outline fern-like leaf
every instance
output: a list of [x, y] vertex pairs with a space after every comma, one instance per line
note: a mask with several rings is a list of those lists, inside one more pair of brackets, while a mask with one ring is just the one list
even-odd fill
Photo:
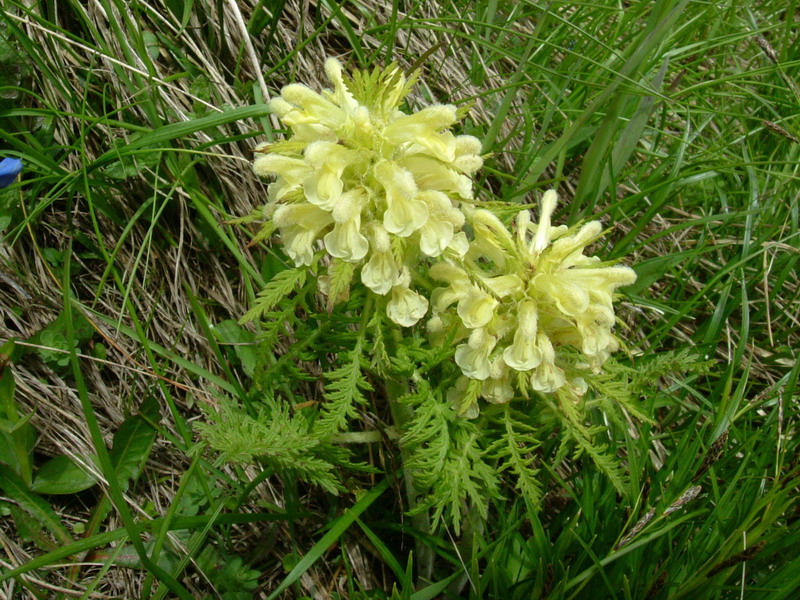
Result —
[[209, 446], [220, 453], [223, 459], [239, 463], [261, 463], [274, 469], [278, 472], [290, 474], [335, 494], [343, 490], [336, 477], [333, 464], [320, 455], [320, 441], [315, 435], [307, 433], [305, 421], [291, 417], [287, 405], [266, 400], [264, 409], [255, 418], [233, 403], [224, 403], [219, 410], [209, 414], [210, 423], [198, 423], [194, 426], [203, 441]]
[[337, 259], [333, 259], [328, 269], [327, 280], [327, 311], [332, 311], [334, 306], [341, 302], [346, 301], [349, 297], [350, 287], [356, 267], [354, 263], [347, 262]]
[[439, 522], [446, 520], [452, 524], [456, 532], [460, 532], [462, 516], [468, 505], [482, 518], [486, 518], [490, 501], [500, 498], [498, 472], [494, 465], [487, 462], [487, 455], [480, 443], [482, 431], [474, 422], [458, 417], [452, 408], [428, 388], [426, 383], [420, 381], [418, 393], [408, 397], [404, 400], [415, 405], [415, 414], [401, 441], [407, 450], [408, 458], [404, 467], [413, 473], [416, 486], [423, 495], [414, 512], [432, 510], [432, 526], [436, 527]]
[[457, 534], [460, 533], [462, 517], [468, 503], [481, 519], [486, 519], [490, 502], [500, 498], [498, 475], [495, 467], [487, 462], [479, 443], [480, 432], [475, 428], [462, 426], [468, 423], [462, 419], [460, 427], [451, 428], [451, 445], [438, 480], [427, 498], [423, 499], [418, 508], [423, 509], [428, 508], [432, 509], [432, 523], [434, 527], [443, 520], [451, 522]]
[[501, 471], [509, 471], [515, 476], [515, 486], [525, 499], [529, 506], [539, 508], [543, 496], [541, 484], [538, 477], [539, 471], [535, 466], [537, 458], [533, 452], [542, 444], [536, 437], [535, 429], [515, 418], [512, 409], [505, 405], [500, 422], [502, 433], [496, 442], [492, 445], [487, 453], [501, 461]]
[[617, 459], [608, 452], [607, 445], [600, 443], [595, 439], [597, 435], [606, 431], [606, 427], [589, 427], [583, 424], [581, 412], [578, 408], [573, 395], [562, 388], [556, 392], [558, 407], [553, 406], [554, 411], [560, 419], [563, 429], [563, 434], [576, 444], [576, 458], [583, 454], [589, 455], [599, 470], [604, 473], [617, 491], [621, 494], [627, 494], [627, 484], [625, 475]]
[[346, 428], [348, 419], [357, 417], [356, 404], [366, 404], [367, 400], [363, 395], [363, 391], [374, 391], [363, 373], [365, 360], [362, 354], [363, 347], [362, 338], [359, 338], [354, 349], [346, 354], [343, 366], [325, 374], [327, 381], [324, 396], [325, 401], [320, 415], [315, 424], [314, 431], [319, 437], [324, 439]]
[[415, 395], [404, 398], [405, 402], [416, 405], [412, 419], [403, 433], [401, 444], [408, 449], [409, 458], [404, 467], [413, 473], [417, 485], [422, 489], [432, 488], [439, 479], [450, 448], [450, 425], [454, 418], [454, 411], [445, 403], [437, 399], [426, 382], [421, 382]]
[[267, 284], [261, 292], [251, 308], [239, 321], [240, 324], [263, 319], [279, 302], [285, 298], [295, 290], [305, 285], [307, 269], [302, 268], [289, 269], [281, 272], [274, 276], [272, 280]]
[[378, 374], [384, 377], [388, 375], [390, 364], [390, 359], [385, 339], [384, 326], [385, 310], [375, 310], [366, 328], [372, 335], [370, 368]]

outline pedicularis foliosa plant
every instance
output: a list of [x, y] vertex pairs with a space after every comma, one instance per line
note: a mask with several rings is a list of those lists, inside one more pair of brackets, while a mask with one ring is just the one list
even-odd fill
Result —
[[358, 468], [345, 441], [369, 440], [363, 419], [389, 421], [401, 448], [409, 506], [433, 528], [445, 520], [459, 529], [466, 512], [485, 518], [490, 505], [512, 486], [535, 510], [558, 468], [597, 466], [623, 494], [627, 485], [624, 471], [609, 443], [611, 427], [648, 418], [639, 407], [641, 394], [681, 357], [632, 366], [611, 357], [621, 347], [614, 307], [616, 290], [635, 281], [633, 269], [587, 253], [587, 248], [604, 234], [596, 220], [571, 227], [551, 223], [558, 195], [547, 189], [535, 209], [518, 206], [511, 224], [500, 218], [510, 207], [492, 212], [471, 179], [483, 164], [479, 139], [450, 131], [465, 115], [452, 105], [433, 105], [409, 114], [401, 108], [416, 79], [392, 65], [383, 70], [344, 72], [338, 60], [328, 59], [324, 68], [333, 88], [319, 93], [301, 84], [288, 85], [269, 105], [290, 132], [285, 140], [257, 146], [254, 172], [270, 181], [265, 205], [238, 222], [261, 224], [256, 241], [275, 237], [293, 265], [273, 276], [243, 319], [262, 326], [261, 361], [247, 406], [231, 402], [209, 413], [210, 422], [197, 426], [205, 442], [229, 460], [259, 462], [281, 474], [295, 476], [335, 493], [342, 489], [341, 468]]

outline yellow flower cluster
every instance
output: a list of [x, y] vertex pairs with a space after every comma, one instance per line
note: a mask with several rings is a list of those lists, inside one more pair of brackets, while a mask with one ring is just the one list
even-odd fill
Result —
[[[601, 223], [593, 221], [572, 229], [550, 224], [558, 198], [552, 189], [542, 196], [539, 224], [532, 222], [529, 210], [519, 212], [513, 233], [490, 211], [473, 209], [472, 175], [482, 166], [480, 141], [470, 136], [455, 136], [449, 131], [459, 117], [453, 105], [434, 105], [408, 115], [399, 109], [414, 83], [395, 66], [371, 72], [356, 71], [348, 78], [337, 60], [329, 58], [324, 69], [334, 89], [318, 93], [301, 84], [287, 85], [269, 107], [293, 133], [289, 140], [258, 146], [254, 169], [258, 175], [275, 177], [268, 189], [268, 203], [264, 213], [279, 231], [285, 250], [298, 266], [310, 266], [324, 256], [359, 267], [361, 282], [374, 293], [387, 297], [386, 316], [401, 326], [413, 326], [428, 313], [429, 299], [412, 289], [412, 278], [422, 257], [436, 258], [429, 275], [445, 284], [430, 293], [431, 316], [427, 327], [433, 343], [456, 339], [455, 361], [463, 374], [449, 394], [462, 415], [475, 416], [478, 396], [495, 403], [507, 403], [517, 394], [527, 397], [530, 391], [545, 393], [568, 390], [578, 397], [588, 389], [583, 377], [590, 369], [596, 372], [620, 344], [612, 332], [615, 323], [614, 290], [635, 281], [635, 271], [584, 254], [586, 247], [602, 235]], [[467, 214], [475, 237], [469, 243], [463, 230]], [[331, 289], [330, 275], [319, 278], [321, 290]]]
[[433, 258], [445, 254], [462, 257], [469, 246], [463, 231], [464, 217], [459, 207], [460, 201], [473, 199], [471, 176], [482, 166], [480, 141], [471, 136], [455, 136], [448, 130], [457, 122], [457, 110], [453, 105], [435, 105], [407, 115], [398, 108], [414, 84], [394, 65], [383, 71], [357, 72], [347, 79], [338, 60], [328, 59], [324, 69], [334, 88], [318, 93], [301, 84], [287, 85], [269, 106], [294, 135], [287, 141], [258, 146], [254, 169], [258, 175], [277, 177], [268, 187], [269, 204], [266, 212], [278, 229], [286, 251], [298, 266], [312, 264], [320, 241], [330, 257], [362, 266], [360, 276], [364, 285], [377, 294], [388, 295], [387, 314], [398, 325], [412, 326], [427, 313], [428, 300], [411, 289], [411, 276], [420, 253]]
[[475, 415], [478, 407], [469, 398], [470, 380], [480, 385], [479, 395], [493, 403], [506, 403], [514, 397], [516, 388], [525, 396], [532, 390], [548, 393], [568, 385], [576, 395], [582, 395], [587, 388], [580, 371], [590, 368], [596, 371], [619, 345], [612, 331], [615, 321], [613, 294], [616, 288], [633, 283], [637, 275], [630, 268], [602, 263], [598, 257], [584, 255], [585, 248], [602, 234], [600, 222], [590, 222], [577, 229], [551, 225], [551, 216], [558, 200], [552, 189], [543, 195], [539, 224], [532, 223], [529, 210], [520, 211], [516, 219], [516, 233], [511, 233], [495, 215], [485, 210], [476, 210], [472, 216], [475, 238], [464, 258], [443, 260], [431, 268], [431, 275], [448, 286], [435, 289], [431, 297], [432, 316], [427, 328], [435, 341], [441, 341], [455, 326], [458, 338], [467, 340], [456, 348], [455, 359], [464, 376], [449, 395], [462, 414]]

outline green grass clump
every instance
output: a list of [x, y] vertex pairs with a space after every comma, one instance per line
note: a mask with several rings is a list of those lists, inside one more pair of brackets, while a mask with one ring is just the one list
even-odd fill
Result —
[[[792, 2], [525, 3], [227, 2], [8, 2], [0, 15], [0, 154], [25, 161], [21, 181], [0, 192], [0, 336], [10, 360], [0, 380], [0, 525], [5, 553], [0, 564], [0, 596], [27, 598], [389, 598], [793, 598], [800, 587], [798, 484], [799, 270], [800, 60]], [[486, 521], [465, 521], [461, 536], [445, 527], [432, 534], [409, 517], [398, 472], [402, 465], [380, 379], [361, 380], [360, 367], [327, 379], [310, 346], [340, 357], [357, 347], [357, 315], [345, 330], [325, 330], [326, 310], [293, 293], [284, 304], [255, 298], [270, 280], [301, 287], [280, 250], [234, 220], [264, 203], [266, 188], [251, 172], [252, 147], [281, 135], [264, 102], [289, 81], [322, 88], [321, 65], [328, 54], [365, 69], [394, 62], [422, 70], [410, 104], [474, 102], [463, 131], [481, 139], [490, 158], [477, 185], [486, 202], [522, 202], [547, 187], [559, 187], [562, 223], [599, 217], [610, 230], [595, 254], [628, 260], [639, 274], [619, 310], [632, 356], [613, 363], [646, 419], [605, 421], [601, 405], [585, 427], [603, 427], [603, 444], [625, 471], [626, 494], [586, 456], [556, 464], [538, 459], [559, 455], [558, 437], [527, 445], [528, 430], [517, 431], [517, 463], [542, 465], [529, 493], [521, 493], [498, 476], [497, 491], [506, 500], [486, 507]], [[316, 447], [302, 428], [303, 411], [327, 400], [329, 408], [319, 465], [270, 461], [268, 469], [225, 463], [196, 444], [194, 424], [234, 402], [251, 412], [253, 439], [289, 448]], [[276, 430], [258, 413], [265, 370], [277, 397], [291, 401], [297, 430]], [[254, 305], [274, 326], [261, 332], [237, 321]], [[309, 318], [322, 325], [300, 340], [292, 333]], [[359, 429], [333, 435], [356, 413]], [[541, 510], [528, 505], [534, 494], [541, 495]], [[328, 486], [307, 486], [324, 475]]]

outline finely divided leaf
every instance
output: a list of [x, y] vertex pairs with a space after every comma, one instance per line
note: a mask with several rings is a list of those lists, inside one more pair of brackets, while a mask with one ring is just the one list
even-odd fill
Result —
[[303, 286], [305, 282], [307, 270], [303, 267], [299, 268], [286, 270], [279, 273], [268, 283], [260, 293], [253, 306], [238, 322], [241, 324], [262, 319], [269, 312], [282, 300], [295, 290]]
[[332, 435], [346, 428], [348, 419], [357, 417], [356, 404], [366, 404], [367, 400], [361, 392], [374, 390], [364, 375], [363, 370], [365, 360], [362, 356], [363, 345], [360, 337], [355, 348], [346, 354], [344, 366], [325, 374], [328, 381], [325, 387], [325, 401], [320, 415], [315, 424], [315, 432], [321, 437]]

